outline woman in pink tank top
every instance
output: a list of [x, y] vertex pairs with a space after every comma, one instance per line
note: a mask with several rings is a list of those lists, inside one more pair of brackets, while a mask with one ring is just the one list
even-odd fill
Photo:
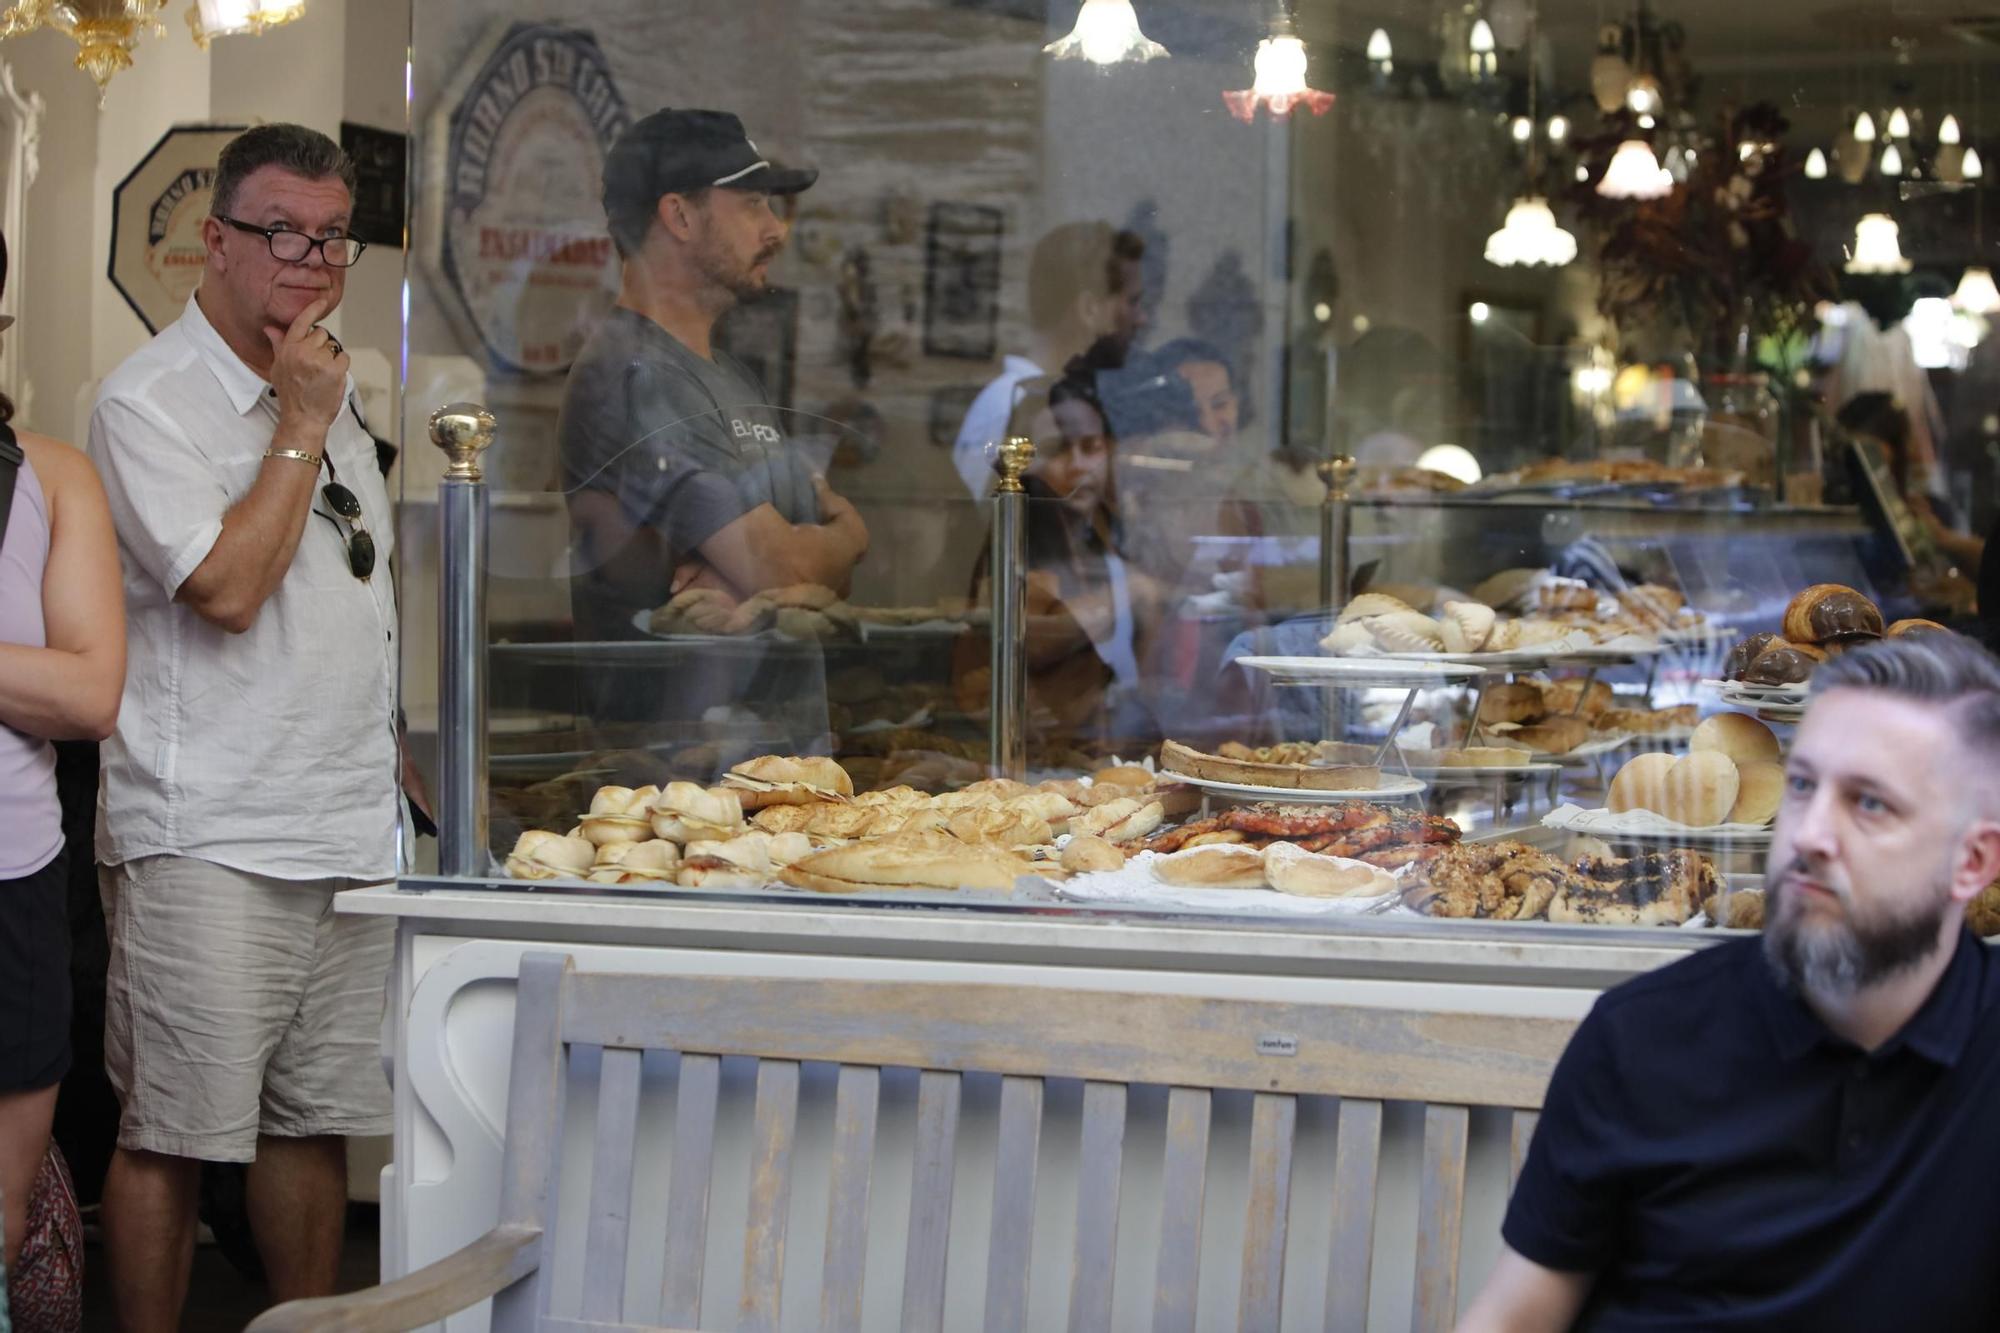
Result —
[[[24, 1236], [30, 1194], [47, 1149], [58, 1085], [69, 1065], [70, 996], [66, 864], [50, 741], [105, 738], [115, 721], [124, 684], [125, 642], [122, 590], [115, 535], [102, 487], [88, 458], [69, 445], [11, 427], [12, 403], [0, 393], [0, 444], [17, 443], [21, 453], [0, 546], [0, 1204], [4, 1205], [5, 1263], [12, 1269]], [[4, 291], [7, 251], [0, 237], [0, 291]], [[89, 859], [90, 847], [73, 854]]]

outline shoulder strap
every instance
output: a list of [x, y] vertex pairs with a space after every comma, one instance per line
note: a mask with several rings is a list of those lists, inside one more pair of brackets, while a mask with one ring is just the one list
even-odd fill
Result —
[[4, 545], [5, 534], [10, 516], [17, 476], [25, 455], [11, 426], [0, 421], [0, 545]]

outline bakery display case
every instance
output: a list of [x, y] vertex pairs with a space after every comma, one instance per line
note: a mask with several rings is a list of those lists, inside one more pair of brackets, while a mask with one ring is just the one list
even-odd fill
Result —
[[[1300, 931], [1727, 928], [1751, 920], [1788, 740], [1813, 663], [1868, 637], [1970, 628], [1966, 542], [1991, 505], [1983, 311], [1951, 313], [1942, 364], [1921, 343], [1922, 286], [1848, 268], [1833, 237], [1854, 200], [1802, 165], [1846, 113], [1824, 81], [1801, 83], [1785, 114], [1678, 83], [1666, 122], [1645, 127], [1590, 92], [1597, 25], [1559, 5], [1471, 81], [1428, 27], [1397, 37], [1404, 74], [1357, 79], [1335, 11], [1296, 6], [1311, 72], [1344, 87], [1331, 106], [1219, 99], [1259, 18], [1230, 3], [1163, 6], [1170, 63], [1058, 55], [1073, 5], [768, 3], [698, 31], [634, 2], [588, 0], [558, 22], [474, 3], [419, 6], [414, 22], [405, 451], [407, 699], [434, 747], [444, 829], [437, 868], [407, 882], [598, 901], [948, 909], [1095, 921], [1122, 914], [1281, 921]], [[1936, 186], [1907, 205], [1918, 272], [1963, 263], [1984, 179], [1910, 147]], [[1524, 167], [1542, 177], [1569, 259], [1478, 243]], [[724, 109], [732, 173], [687, 176], [674, 106]], [[1438, 211], [1336, 188], [1363, 168], [1474, 202]], [[1723, 26], [1688, 50], [1782, 72], [1786, 44]], [[1639, 135], [1661, 152], [1662, 192], [1623, 195], [1610, 161]], [[1542, 125], [1512, 107], [1530, 86], [1566, 110]], [[927, 74], [947, 52], [978, 114]], [[1644, 13], [1618, 29], [1635, 51], [1657, 46]]]

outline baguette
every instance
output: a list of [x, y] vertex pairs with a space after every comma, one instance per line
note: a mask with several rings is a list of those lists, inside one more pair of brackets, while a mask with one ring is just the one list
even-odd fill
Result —
[[834, 848], [807, 857], [778, 872], [784, 883], [821, 892], [840, 893], [927, 888], [945, 890], [961, 888], [1010, 891], [1017, 877], [1034, 872], [1033, 864], [1016, 854], [994, 848], [969, 846], [940, 831], [929, 831]]

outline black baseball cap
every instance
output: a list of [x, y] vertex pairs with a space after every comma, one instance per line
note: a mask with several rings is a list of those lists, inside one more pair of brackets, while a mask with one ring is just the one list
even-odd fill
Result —
[[735, 114], [711, 110], [663, 108], [636, 121], [614, 143], [605, 161], [603, 202], [608, 216], [649, 215], [662, 195], [714, 187], [792, 195], [809, 188], [817, 178], [817, 169], [779, 167], [763, 156]]

